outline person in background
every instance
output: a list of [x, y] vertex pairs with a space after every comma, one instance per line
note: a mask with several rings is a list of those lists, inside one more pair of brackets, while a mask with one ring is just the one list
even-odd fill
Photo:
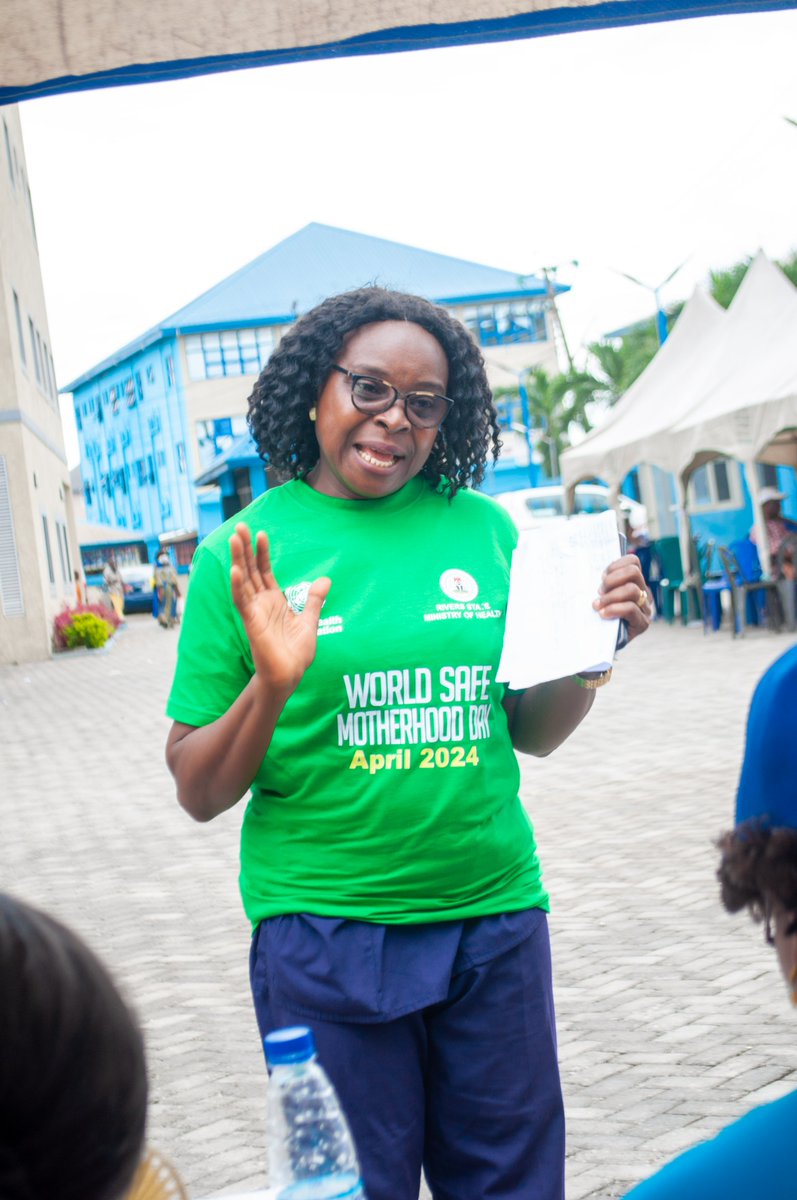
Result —
[[[254, 387], [248, 420], [261, 455], [292, 479], [262, 496], [202, 541], [195, 557], [168, 711], [173, 720], [166, 751], [181, 805], [197, 820], [207, 821], [233, 807], [252, 788], [242, 828], [240, 889], [253, 929], [249, 970], [261, 1034], [284, 1025], [309, 1024], [353, 1131], [369, 1200], [417, 1200], [422, 1166], [436, 1200], [562, 1199], [564, 1182], [564, 1124], [557, 1058], [545, 889], [530, 821], [519, 799], [518, 751], [545, 756], [563, 742], [583, 720], [610, 672], [575, 675], [512, 694], [497, 679], [516, 529], [507, 512], [474, 488], [498, 445], [497, 418], [481, 354], [464, 325], [425, 299], [373, 287], [329, 298], [288, 330]], [[651, 608], [637, 557], [630, 554], [608, 565], [593, 609], [627, 621], [630, 638], [647, 630]]]
[[[766, 944], [774, 947], [792, 1004], [797, 1004], [797, 736], [797, 647], [790, 649], [769, 668], [756, 688], [749, 711], [745, 755], [737, 794], [735, 827], [719, 839], [721, 858], [718, 873], [723, 904], [730, 913], [747, 908], [755, 920], [763, 923]], [[797, 1090], [780, 1099], [755, 1109], [723, 1130], [717, 1137], [686, 1152], [628, 1193], [627, 1200], [703, 1200], [714, 1196], [729, 1200], [792, 1200], [797, 1194], [795, 1151], [797, 1147]]]
[[78, 606], [86, 605], [86, 587], [79, 570], [75, 568], [74, 574], [75, 599]]
[[177, 619], [177, 608], [180, 591], [177, 573], [167, 551], [161, 551], [157, 556], [154, 576], [155, 594], [157, 606], [157, 618], [160, 625], [165, 628], [172, 628]]
[[[794, 544], [797, 533], [797, 522], [783, 516], [781, 510], [782, 501], [786, 498], [784, 493], [769, 485], [760, 490], [758, 497], [766, 527], [773, 577], [795, 580], [795, 565]], [[756, 529], [752, 528], [749, 535], [751, 541], [757, 545]]]
[[114, 554], [110, 553], [103, 571], [103, 581], [114, 610], [120, 621], [124, 619], [124, 583]]
[[148, 1088], [143, 1036], [139, 1024], [104, 966], [80, 938], [54, 918], [6, 894], [0, 893], [0, 1197], [4, 1200], [121, 1200], [127, 1193], [142, 1154], [145, 1134]]
[[635, 554], [639, 559], [645, 585], [655, 599], [655, 588], [656, 580], [652, 578], [652, 545], [646, 524], [632, 524], [631, 514], [625, 513], [623, 523], [623, 528], [626, 540], [626, 553]]

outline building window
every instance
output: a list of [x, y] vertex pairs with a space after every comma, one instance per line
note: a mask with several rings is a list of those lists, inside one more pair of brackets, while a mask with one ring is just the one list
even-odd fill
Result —
[[688, 490], [690, 510], [697, 512], [707, 510], [740, 508], [742, 504], [742, 490], [738, 464], [733, 460], [725, 458], [717, 458], [697, 469], [692, 475]]
[[245, 434], [247, 430], [246, 417], [242, 416], [226, 417], [196, 422], [196, 429], [201, 465], [204, 466], [210, 463], [216, 456], [229, 450], [235, 439]]
[[176, 443], [176, 455], [178, 468], [181, 473], [185, 474], [187, 470], [186, 456], [185, 449], [185, 445], [183, 441]]
[[239, 505], [242, 509], [252, 502], [251, 478], [248, 468], [236, 468], [233, 472], [233, 477], [235, 489], [239, 500]]
[[55, 577], [51, 547], [48, 520], [46, 515], [42, 515], [42, 522], [45, 548], [49, 577], [51, 584], [55, 585]]
[[51, 378], [50, 371], [49, 353], [46, 343], [42, 341], [41, 345], [42, 349], [42, 359], [46, 390], [51, 397], [55, 395], [55, 391], [53, 382]]
[[492, 346], [522, 343], [534, 343], [547, 340], [547, 332], [544, 307], [540, 302], [524, 301], [514, 301], [473, 306], [452, 310], [453, 314], [464, 323], [481, 346]]
[[272, 327], [261, 327], [253, 329], [233, 330], [192, 335], [185, 337], [185, 352], [189, 378], [195, 380], [218, 378], [227, 376], [258, 375], [273, 351], [276, 343], [276, 330]]
[[16, 291], [12, 291], [20, 355], [23, 365], [26, 365], [27, 361], [20, 305], [18, 296]]
[[762, 487], [767, 486], [779, 488], [778, 467], [772, 464], [757, 463], [756, 467], [759, 483]]
[[61, 532], [63, 543], [63, 550], [66, 567], [64, 578], [66, 582], [70, 582], [72, 577], [71, 565], [67, 532], [66, 524], [60, 523], [59, 527]]
[[8, 127], [5, 118], [3, 120], [4, 133], [7, 161], [9, 176], [14, 187], [16, 186], [14, 167], [10, 137]]
[[58, 546], [61, 569], [62, 579], [68, 583], [69, 577], [67, 570], [67, 565], [64, 550], [64, 546], [62, 538], [62, 526], [60, 522], [55, 520], [56, 538]]
[[3, 614], [7, 617], [24, 615], [25, 609], [16, 539], [13, 510], [12, 509], [6, 456], [0, 455], [0, 597]]
[[166, 356], [165, 363], [166, 382], [168, 387], [172, 387], [174, 384], [174, 365], [172, 356], [170, 354]]
[[[36, 347], [34, 356], [41, 365], [41, 381], [46, 388], [46, 384], [44, 376], [45, 370], [41, 338], [38, 329], [35, 329]], [[39, 378], [39, 373], [37, 370], [37, 378]]]
[[40, 362], [39, 360], [36, 341], [36, 331], [32, 320], [29, 316], [28, 321], [29, 330], [36, 381], [40, 384], [42, 379]]
[[31, 194], [27, 179], [26, 177], [24, 180], [24, 185], [31, 224], [35, 242], [37, 243], [37, 235]]

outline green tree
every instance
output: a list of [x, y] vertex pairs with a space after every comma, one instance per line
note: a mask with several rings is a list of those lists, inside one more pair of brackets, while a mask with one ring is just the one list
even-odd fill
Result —
[[[543, 469], [550, 478], [559, 474], [559, 454], [570, 445], [570, 428], [573, 424], [586, 432], [591, 428], [587, 408], [594, 396], [598, 381], [589, 373], [576, 371], [552, 376], [541, 366], [529, 370], [523, 380], [528, 400], [532, 441], [543, 457]], [[495, 396], [499, 409], [509, 410], [508, 417], [512, 424], [519, 425], [521, 421], [520, 393], [517, 387], [496, 389]]]
[[[710, 272], [711, 294], [725, 309], [730, 305], [746, 273], [752, 259], [748, 258], [727, 268]], [[784, 261], [777, 261], [777, 264], [793, 284], [797, 287], [797, 251]]]
[[[592, 398], [594, 403], [612, 405], [623, 395], [647, 366], [659, 349], [655, 321], [651, 319], [633, 325], [620, 337], [602, 340], [589, 345], [588, 351], [598, 385]], [[748, 257], [726, 268], [711, 271], [709, 277], [711, 296], [726, 309], [730, 305], [752, 260]], [[777, 264], [797, 287], [797, 252]], [[678, 303], [667, 310], [668, 325], [673, 325], [684, 304]]]

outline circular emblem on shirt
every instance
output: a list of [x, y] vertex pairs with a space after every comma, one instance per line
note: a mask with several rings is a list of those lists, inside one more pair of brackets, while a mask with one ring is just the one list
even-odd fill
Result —
[[310, 582], [302, 582], [285, 589], [284, 595], [290, 608], [296, 613], [301, 613], [305, 607], [311, 585]]
[[475, 579], [470, 574], [460, 569], [452, 568], [443, 572], [440, 578], [440, 587], [444, 594], [452, 600], [467, 602], [475, 599], [479, 591], [479, 587]]

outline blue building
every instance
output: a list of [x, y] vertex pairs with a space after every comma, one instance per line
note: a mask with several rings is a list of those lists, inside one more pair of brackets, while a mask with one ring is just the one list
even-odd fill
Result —
[[[445, 306], [470, 329], [484, 353], [493, 385], [516, 387], [524, 371], [536, 365], [558, 371], [551, 303], [566, 288], [550, 280], [478, 264], [313, 222], [281, 242], [70, 383], [63, 391], [72, 393], [79, 440], [86, 518], [80, 542], [86, 571], [98, 569], [112, 545], [119, 562], [153, 559], [159, 547], [169, 546], [178, 565], [187, 568], [198, 540], [268, 487], [268, 476], [247, 435], [246, 404], [255, 380], [287, 327], [327, 296], [372, 282], [417, 293]], [[508, 447], [500, 465], [508, 487], [535, 482], [528, 416], [508, 405], [503, 413]], [[486, 489], [501, 490], [502, 481], [492, 476]]]

